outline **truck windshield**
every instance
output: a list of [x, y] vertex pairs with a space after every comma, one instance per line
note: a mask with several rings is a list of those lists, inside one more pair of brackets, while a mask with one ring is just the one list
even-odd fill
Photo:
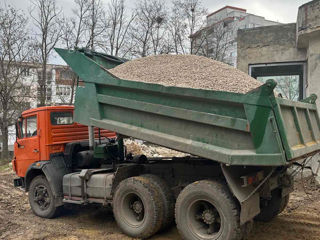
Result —
[[73, 113], [71, 112], [51, 112], [50, 116], [51, 120], [51, 124], [54, 125], [69, 125], [73, 124]]

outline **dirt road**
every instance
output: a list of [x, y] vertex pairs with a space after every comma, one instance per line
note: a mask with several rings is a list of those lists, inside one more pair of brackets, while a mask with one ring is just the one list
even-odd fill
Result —
[[[25, 240], [32, 239], [69, 239], [73, 240], [82, 239], [105, 239], [112, 240], [123, 239], [125, 240], [132, 239], [122, 234], [114, 221], [112, 213], [109, 209], [98, 206], [67, 206], [61, 216], [55, 219], [42, 219], [33, 215], [28, 203], [26, 193], [12, 186], [12, 182], [14, 175], [9, 168], [2, 168], [0, 171], [0, 239], [21, 239]], [[269, 223], [255, 223], [254, 228], [248, 240], [320, 240], [320, 189], [317, 187], [307, 188], [308, 195], [307, 196], [301, 184], [298, 184], [295, 191], [292, 195], [287, 210]], [[155, 236], [151, 239], [156, 240], [181, 239], [175, 227], [173, 227], [167, 231]]]

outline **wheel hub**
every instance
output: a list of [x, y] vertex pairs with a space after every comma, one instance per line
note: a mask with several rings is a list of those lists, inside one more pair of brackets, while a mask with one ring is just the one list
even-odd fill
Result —
[[133, 208], [134, 212], [138, 214], [142, 213], [143, 209], [143, 205], [142, 205], [141, 201], [135, 201], [133, 204]]
[[39, 205], [40, 209], [44, 210], [49, 207], [50, 203], [50, 198], [46, 187], [41, 185], [35, 188], [35, 192], [34, 201]]
[[206, 209], [208, 210], [204, 210], [202, 214], [202, 218], [205, 223], [207, 224], [211, 224], [215, 222], [215, 217], [213, 211], [210, 209]]

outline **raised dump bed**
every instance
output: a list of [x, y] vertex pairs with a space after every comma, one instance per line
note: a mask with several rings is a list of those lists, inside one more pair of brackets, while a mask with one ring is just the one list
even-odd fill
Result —
[[246, 94], [176, 87], [168, 87], [156, 84], [132, 81], [117, 78], [107, 70], [121, 64], [124, 60], [92, 52], [55, 49], [86, 84], [77, 88], [75, 103], [75, 121], [89, 126], [93, 126], [114, 131], [122, 135], [134, 137], [166, 147], [230, 165], [279, 166], [315, 153], [320, 150], [320, 123], [315, 102], [315, 95], [299, 102], [275, 97], [274, 90], [276, 83], [272, 80], [268, 80], [266, 84]]

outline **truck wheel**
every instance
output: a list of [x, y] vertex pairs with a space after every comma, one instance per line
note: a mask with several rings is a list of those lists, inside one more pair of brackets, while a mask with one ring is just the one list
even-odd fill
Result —
[[35, 177], [31, 182], [28, 195], [30, 205], [34, 214], [40, 217], [45, 218], [52, 218], [57, 214], [58, 210], [59, 209], [55, 206], [55, 202], [53, 194], [49, 184], [46, 178], [42, 175]]
[[261, 212], [255, 218], [255, 220], [264, 222], [268, 222], [270, 221], [283, 211], [288, 203], [289, 199], [289, 196], [282, 198], [280, 189], [276, 189], [271, 192], [271, 199], [269, 200], [261, 200], [260, 206]]
[[138, 176], [136, 177], [132, 177], [124, 180], [117, 186], [113, 200], [113, 211], [117, 224], [124, 233], [132, 237], [139, 238], [148, 238], [157, 232], [160, 228], [163, 221], [163, 214], [164, 208], [160, 193], [159, 187], [155, 184], [154, 185], [149, 177]]
[[280, 208], [279, 212], [277, 213], [279, 214], [283, 212], [287, 206], [289, 202], [290, 196], [289, 194], [287, 195], [281, 199]]
[[184, 239], [191, 240], [238, 240], [242, 238], [242, 235], [240, 227], [240, 223], [239, 210], [231, 194], [226, 185], [217, 181], [204, 180], [191, 183], [181, 191], [176, 202], [175, 215], [178, 230]]
[[161, 230], [165, 229], [170, 226], [173, 222], [174, 216], [174, 208], [175, 202], [174, 198], [173, 193], [166, 182], [161, 178], [155, 175], [150, 174], [146, 174], [141, 176], [148, 178], [152, 181], [152, 183], [156, 185], [159, 190], [160, 196], [164, 206], [164, 210], [163, 215], [164, 217], [161, 226]]

